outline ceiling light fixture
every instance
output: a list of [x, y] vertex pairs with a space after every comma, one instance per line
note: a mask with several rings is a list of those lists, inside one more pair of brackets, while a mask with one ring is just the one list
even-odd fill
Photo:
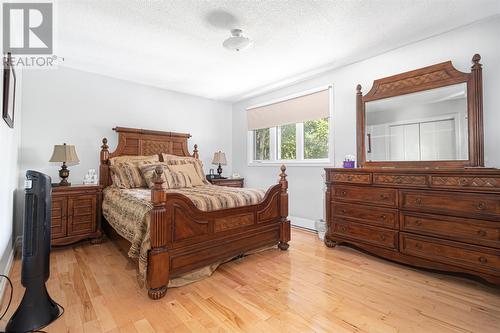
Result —
[[223, 42], [223, 46], [227, 49], [235, 51], [239, 51], [244, 49], [251, 45], [252, 43], [250, 39], [242, 35], [242, 30], [240, 29], [233, 29], [232, 28], [231, 33], [232, 36], [228, 38]]

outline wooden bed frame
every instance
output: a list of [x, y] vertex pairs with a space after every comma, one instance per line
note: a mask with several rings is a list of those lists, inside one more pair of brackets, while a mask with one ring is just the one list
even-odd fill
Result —
[[[198, 268], [237, 256], [258, 248], [277, 244], [280, 250], [287, 250], [290, 237], [290, 222], [287, 217], [288, 213], [287, 175], [283, 164], [279, 178], [279, 183], [268, 189], [263, 201], [259, 204], [207, 212], [197, 209], [190, 199], [183, 195], [167, 193], [162, 190], [161, 167], [155, 170], [154, 187], [151, 191], [152, 206], [150, 228], [151, 248], [148, 255], [147, 284], [149, 298], [159, 299], [166, 294], [169, 279], [174, 278]], [[100, 184], [106, 187], [112, 184], [110, 169], [110, 158], [127, 155], [151, 155], [165, 153], [198, 158], [198, 147], [194, 144], [194, 154], [189, 154], [187, 141], [191, 134], [176, 133], [117, 127], [113, 129], [119, 134], [118, 146], [114, 152], [110, 153], [106, 137], [102, 141], [100, 156]]]

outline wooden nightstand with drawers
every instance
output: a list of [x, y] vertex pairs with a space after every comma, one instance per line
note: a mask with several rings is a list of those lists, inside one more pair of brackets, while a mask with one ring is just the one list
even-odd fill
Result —
[[102, 186], [98, 185], [72, 185], [68, 186], [56, 186], [52, 188], [52, 198], [51, 243], [53, 246], [66, 245], [85, 239], [91, 239], [91, 243], [98, 243], [102, 241], [101, 222], [101, 215], [100, 210], [102, 198]]
[[244, 178], [218, 178], [210, 179], [206, 178], [211, 184], [220, 186], [235, 187], [243, 188], [244, 186]]

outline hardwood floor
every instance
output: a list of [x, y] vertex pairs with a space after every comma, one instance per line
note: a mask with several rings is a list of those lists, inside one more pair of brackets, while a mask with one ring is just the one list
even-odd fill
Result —
[[[151, 301], [144, 290], [139, 288], [135, 276], [135, 267], [110, 241], [97, 245], [84, 244], [53, 250], [51, 258], [51, 277], [47, 285], [51, 296], [66, 308], [65, 315], [44, 330], [51, 333], [64, 332], [220, 332], [383, 332], [500, 332], [500, 290], [482, 285], [473, 281], [412, 269], [369, 256], [346, 247], [327, 248], [312, 233], [293, 229], [289, 252], [283, 252], [275, 249], [260, 253], [223, 265], [208, 279], [179, 288], [171, 288], [161, 301]], [[20, 283], [20, 261], [16, 260], [12, 274], [15, 287], [13, 304], [8, 314], [7, 319], [17, 306], [22, 295]], [[5, 320], [0, 323], [2, 329], [7, 324]], [[4, 298], [2, 309], [7, 304]]]

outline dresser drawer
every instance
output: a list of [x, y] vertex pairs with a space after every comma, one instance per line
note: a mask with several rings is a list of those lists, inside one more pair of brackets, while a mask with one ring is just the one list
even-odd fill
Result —
[[409, 234], [400, 232], [400, 250], [402, 253], [442, 263], [484, 272], [490, 274], [496, 275], [500, 274], [500, 250], [471, 245], [428, 237]]
[[469, 189], [494, 190], [500, 190], [500, 176], [460, 176], [432, 175], [431, 178], [431, 186], [436, 187], [452, 188]]
[[418, 175], [396, 174], [374, 174], [373, 179], [374, 184], [387, 185], [400, 185], [420, 187], [427, 187], [428, 183], [428, 177], [425, 175]]
[[452, 240], [475, 244], [500, 248], [500, 222], [485, 221], [444, 216], [424, 214], [407, 213], [403, 212], [401, 215], [401, 230], [411, 232], [441, 237]]
[[334, 217], [347, 218], [362, 223], [366, 223], [389, 228], [397, 228], [398, 222], [398, 215], [397, 210], [386, 208], [381, 208], [377, 207], [360, 205], [336, 202], [332, 202], [332, 213]]
[[429, 191], [425, 192], [407, 190], [400, 191], [400, 204], [402, 209], [427, 211], [432, 212], [436, 212], [440, 214], [447, 214], [458, 215], [467, 217], [486, 218], [491, 218], [497, 221], [500, 217], [500, 195], [483, 194], [461, 193], [449, 193], [433, 192]]
[[372, 178], [370, 173], [352, 173], [346, 172], [344, 173], [340, 172], [336, 172], [331, 174], [331, 181], [336, 182], [346, 183], [361, 184], [371, 184], [372, 180]]
[[393, 230], [371, 226], [363, 224], [337, 219], [333, 224], [333, 233], [341, 237], [355, 240], [363, 243], [396, 250], [398, 247], [398, 232]]
[[386, 206], [395, 207], [397, 204], [397, 189], [391, 189], [371, 187], [340, 186], [334, 186], [334, 190], [333, 197], [337, 200], [359, 202], [364, 204], [368, 203]]

